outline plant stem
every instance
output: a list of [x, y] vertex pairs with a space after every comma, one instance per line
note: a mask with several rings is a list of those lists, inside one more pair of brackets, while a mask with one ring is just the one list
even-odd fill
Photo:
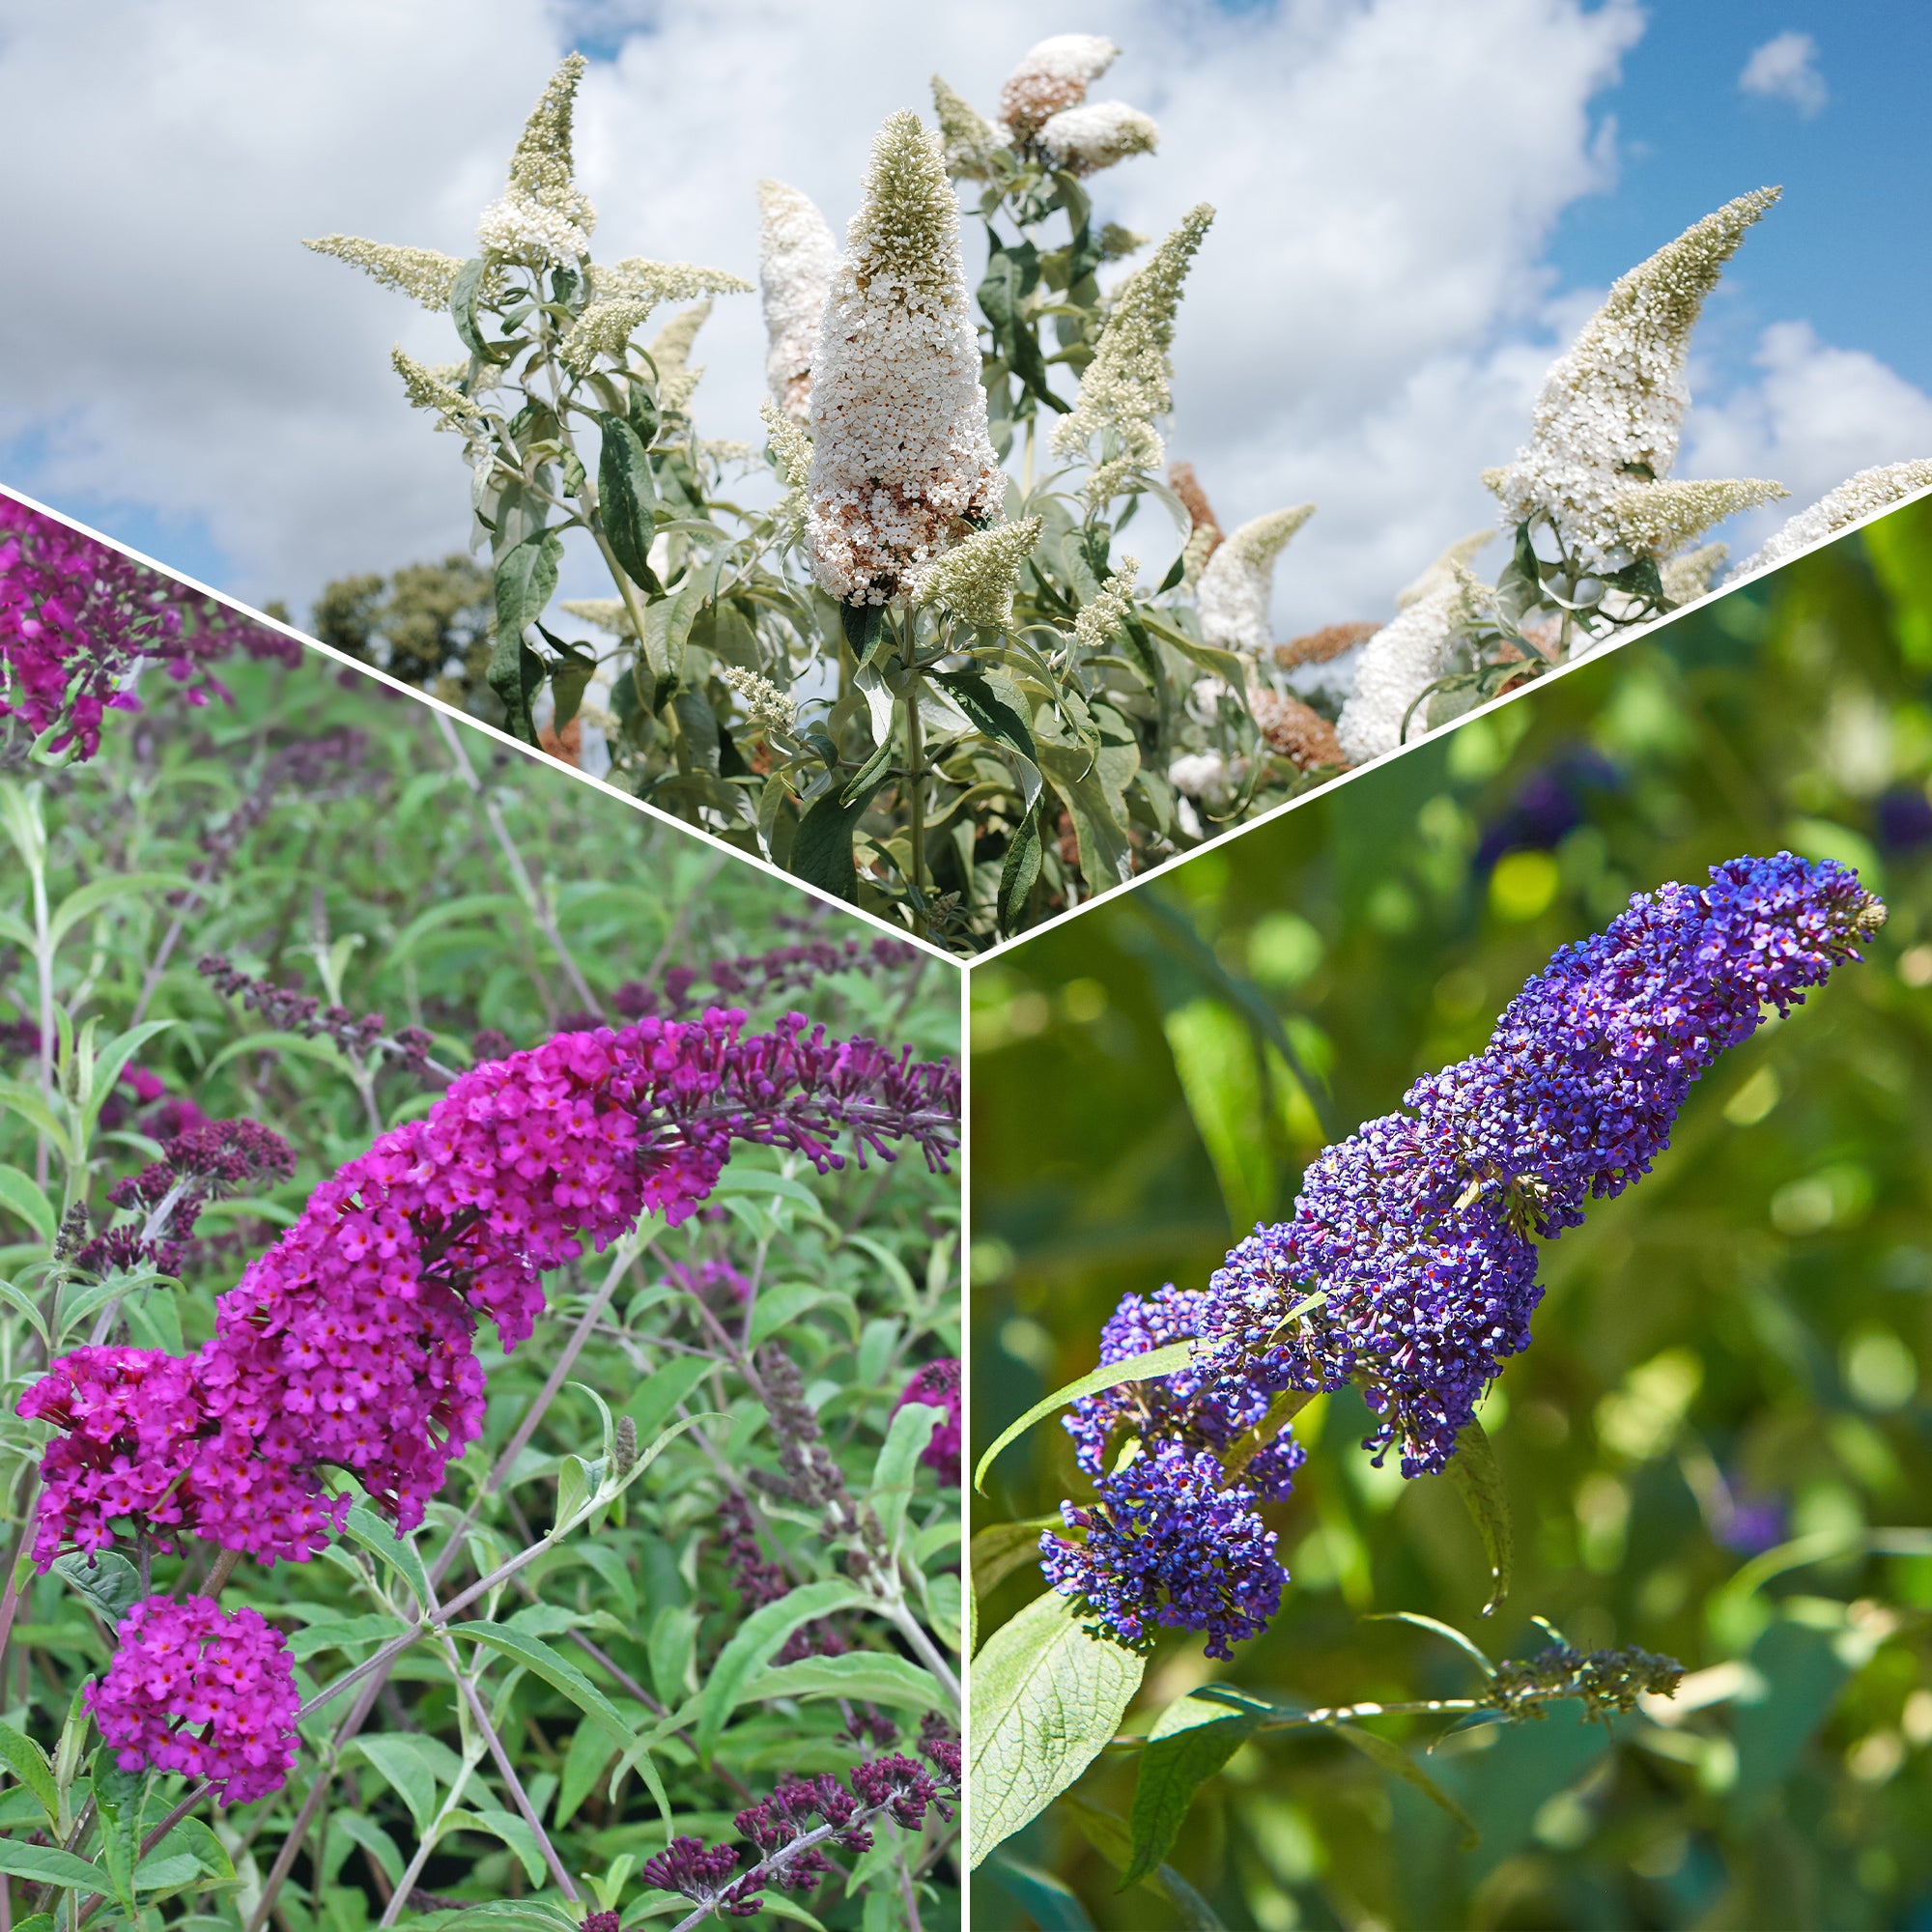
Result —
[[440, 1633], [440, 1644], [473, 1718], [483, 1731], [490, 1752], [521, 1816], [532, 1833], [545, 1861], [567, 1901], [578, 1903], [580, 1894], [552, 1843], [523, 1785], [483, 1703], [473, 1679], [465, 1673], [453, 1640], [446, 1633]]
[[440, 711], [435, 719], [461, 777], [483, 805], [487, 820], [520, 894], [540, 930], [553, 948], [574, 990], [587, 1010], [602, 1014], [602, 1004], [594, 995], [563, 939], [551, 906], [535, 881], [509, 833], [497, 800], [490, 795], [474, 769], [451, 721]]
[[460, 1553], [463, 1536], [482, 1500], [502, 1489], [518, 1457], [528, 1443], [611, 1298], [622, 1276], [635, 1262], [641, 1248], [635, 1232], [618, 1245], [606, 1279], [590, 1302], [538, 1395], [498, 1458], [484, 1488], [446, 1541], [428, 1571], [433, 1582], [440, 1583]]
[[[921, 675], [907, 663], [908, 683], [904, 696], [910, 857], [909, 881], [915, 907], [923, 916], [924, 890], [924, 813], [922, 722], [919, 707]], [[912, 649], [908, 642], [907, 657]]]
[[[200, 1802], [212, 1788], [212, 1780], [202, 1780], [191, 1788], [141, 1841], [135, 1861], [136, 1865], [151, 1853]], [[75, 1926], [87, 1923], [108, 1902], [103, 1894], [96, 1893], [78, 1911]]]
[[[280, 1849], [254, 1912], [245, 1932], [262, 1932], [317, 1812], [321, 1809], [334, 1774], [332, 1766], [319, 1773]], [[338, 1727], [331, 1747], [336, 1755], [355, 1734], [376, 1704], [387, 1673], [368, 1686]]]

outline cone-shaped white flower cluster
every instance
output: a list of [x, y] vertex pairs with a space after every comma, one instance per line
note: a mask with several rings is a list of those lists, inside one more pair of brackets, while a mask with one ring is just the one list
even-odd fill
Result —
[[1006, 481], [988, 437], [979, 341], [960, 256], [957, 204], [936, 141], [910, 111], [891, 116], [876, 141], [862, 204], [848, 229], [846, 252], [837, 269], [811, 367], [810, 423], [813, 440], [808, 530], [814, 574], [829, 594], [854, 604], [884, 604], [909, 588], [913, 576], [967, 533], [967, 520], [992, 519], [1004, 502]]
[[506, 195], [484, 211], [478, 225], [478, 242], [486, 256], [518, 263], [538, 270], [575, 265], [587, 254], [596, 211], [574, 183], [572, 164], [572, 123], [575, 93], [587, 64], [582, 55], [572, 52], [557, 70], [529, 118], [511, 159]]
[[1194, 208], [1143, 267], [1121, 284], [1092, 361], [1084, 373], [1075, 409], [1055, 427], [1052, 446], [1062, 457], [1076, 458], [1095, 437], [1112, 431], [1115, 444], [1089, 481], [1086, 494], [1095, 502], [1106, 502], [1136, 470], [1154, 469], [1162, 461], [1165, 446], [1154, 423], [1171, 409], [1170, 353], [1183, 280], [1215, 212], [1203, 203]]
[[1682, 606], [1697, 600], [1710, 591], [1728, 555], [1728, 545], [1714, 541], [1667, 560], [1661, 568], [1661, 578], [1665, 599], [1673, 606]]
[[773, 400], [792, 419], [803, 424], [810, 415], [810, 368], [838, 259], [837, 243], [820, 211], [804, 192], [769, 178], [758, 184], [761, 216], [759, 283], [768, 340], [767, 382]]
[[1729, 582], [1782, 563], [1801, 552], [1858, 522], [1932, 486], [1932, 461], [1919, 460], [1871, 468], [1858, 473], [1784, 524], [1757, 552], [1731, 571]]
[[1316, 505], [1308, 503], [1266, 514], [1240, 526], [1213, 548], [1200, 575], [1195, 597], [1206, 642], [1258, 656], [1266, 651], [1272, 641], [1269, 610], [1275, 562], [1283, 548], [1314, 512]]
[[315, 252], [340, 259], [363, 270], [383, 285], [399, 290], [434, 312], [447, 308], [453, 286], [463, 265], [461, 261], [434, 250], [379, 242], [340, 234], [303, 241], [303, 245]]
[[1158, 128], [1152, 118], [1123, 101], [1086, 102], [1055, 114], [1040, 128], [1037, 139], [1051, 164], [1076, 176], [1084, 176], [1111, 166], [1134, 155], [1153, 152], [1158, 144]]
[[1367, 642], [1357, 668], [1354, 687], [1337, 722], [1337, 739], [1348, 759], [1356, 766], [1399, 749], [1405, 741], [1421, 736], [1428, 726], [1417, 707], [1418, 698], [1448, 670], [1452, 653], [1471, 611], [1471, 579], [1463, 566], [1443, 582], [1409, 604]]
[[930, 79], [935, 111], [948, 168], [956, 177], [972, 180], [988, 180], [993, 172], [993, 158], [1006, 143], [1002, 131], [983, 119], [944, 78], [936, 74]]
[[1076, 614], [1072, 638], [1074, 652], [1090, 654], [1105, 651], [1111, 644], [1115, 631], [1126, 614], [1138, 576], [1139, 559], [1124, 554], [1095, 594]]
[[1079, 34], [1050, 36], [1029, 50], [1002, 87], [1000, 117], [1016, 139], [1024, 140], [1036, 134], [1054, 115], [1084, 102], [1088, 86], [1104, 72], [1120, 55], [1120, 46], [1104, 37]]
[[698, 333], [711, 312], [712, 302], [707, 299], [677, 312], [659, 330], [646, 349], [658, 372], [657, 391], [660, 408], [668, 413], [684, 410], [704, 373], [703, 367], [690, 367], [689, 357]]
[[1576, 558], [1591, 570], [1623, 568], [1638, 554], [1661, 554], [1655, 535], [1680, 543], [1742, 503], [1743, 498], [1710, 496], [1645, 507], [1639, 499], [1660, 487], [1675, 462], [1689, 395], [1683, 376], [1690, 342], [1702, 303], [1747, 230], [1777, 198], [1777, 188], [1764, 188], [1740, 197], [1703, 219], [1616, 282], [1603, 307], [1550, 371], [1534, 412], [1531, 442], [1492, 481], [1510, 526], [1548, 516]]
[[973, 624], [1002, 629], [1010, 623], [1019, 572], [1037, 541], [1042, 522], [1038, 517], [972, 533], [958, 547], [918, 572], [911, 600], [917, 607], [936, 602]]

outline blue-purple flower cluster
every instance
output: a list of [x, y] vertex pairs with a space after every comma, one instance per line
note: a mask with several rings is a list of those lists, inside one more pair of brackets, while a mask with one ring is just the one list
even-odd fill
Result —
[[[1063, 1512], [1086, 1544], [1043, 1537], [1043, 1568], [1057, 1589], [1086, 1598], [1105, 1623], [1132, 1641], [1159, 1623], [1207, 1632], [1210, 1657], [1264, 1626], [1286, 1579], [1253, 1504], [1284, 1493], [1301, 1452], [1277, 1442], [1231, 1477], [1220, 1453], [1259, 1424], [1275, 1393], [1360, 1384], [1380, 1424], [1365, 1444], [1378, 1455], [1398, 1444], [1406, 1477], [1442, 1469], [1502, 1361], [1528, 1347], [1530, 1317], [1540, 1297], [1535, 1242], [1581, 1223], [1585, 1201], [1614, 1196], [1650, 1169], [1693, 1081], [1773, 1009], [1784, 1014], [1884, 923], [1885, 909], [1847, 867], [1782, 854], [1718, 865], [1705, 888], [1673, 883], [1634, 900], [1603, 933], [1562, 949], [1509, 1006], [1483, 1053], [1415, 1083], [1400, 1111], [1371, 1122], [1312, 1163], [1291, 1218], [1238, 1243], [1203, 1292], [1126, 1297], [1103, 1335], [1103, 1363], [1186, 1336], [1201, 1340], [1198, 1360], [1179, 1375], [1086, 1398], [1066, 1421], [1100, 1500]], [[1139, 1442], [1109, 1471], [1109, 1449], [1124, 1434]]]
[[[1041, 1538], [1042, 1570], [1056, 1589], [1086, 1600], [1104, 1623], [1127, 1642], [1142, 1643], [1160, 1626], [1205, 1632], [1209, 1657], [1229, 1658], [1231, 1642], [1259, 1633], [1277, 1610], [1287, 1577], [1274, 1555], [1276, 1540], [1256, 1512], [1259, 1502], [1285, 1499], [1306, 1452], [1289, 1436], [1276, 1436], [1233, 1470], [1224, 1459], [1239, 1438], [1258, 1429], [1270, 1406], [1271, 1392], [1238, 1374], [1191, 1366], [1159, 1380], [1127, 1383], [1079, 1401], [1065, 1419], [1081, 1468], [1095, 1480], [1096, 1501], [1089, 1507], [1062, 1504], [1066, 1526], [1086, 1533], [1078, 1543], [1048, 1533]], [[1101, 1362], [1121, 1361], [1205, 1331], [1208, 1296], [1168, 1286], [1151, 1298], [1127, 1295], [1102, 1331]], [[1138, 1450], [1110, 1470], [1107, 1460], [1113, 1443], [1123, 1436]]]

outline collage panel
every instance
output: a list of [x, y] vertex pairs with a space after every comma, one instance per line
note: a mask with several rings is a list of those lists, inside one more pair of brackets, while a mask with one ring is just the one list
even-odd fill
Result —
[[400, 1924], [591, 1927], [752, 1916], [840, 1863], [836, 1926], [957, 1920], [960, 1395], [957, 969], [541, 757], [14, 498], [0, 498], [0, 1470], [8, 1558], [0, 1634], [0, 1923], [342, 1931]]
[[1931, 1139], [1921, 1102], [1932, 1005], [1932, 504], [1916, 503], [1813, 552], [988, 962], [972, 983], [972, 1857], [978, 1925], [1907, 1925], [1923, 1894], [1932, 1662], [1926, 1645]]

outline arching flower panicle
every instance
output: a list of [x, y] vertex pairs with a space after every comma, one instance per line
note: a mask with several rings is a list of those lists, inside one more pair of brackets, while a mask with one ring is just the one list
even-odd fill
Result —
[[890, 118], [876, 141], [864, 195], [834, 280], [812, 363], [808, 534], [815, 577], [840, 602], [880, 606], [907, 595], [920, 571], [1002, 510], [1007, 483], [989, 440], [979, 345], [960, 255], [957, 204], [936, 143], [911, 112]]

